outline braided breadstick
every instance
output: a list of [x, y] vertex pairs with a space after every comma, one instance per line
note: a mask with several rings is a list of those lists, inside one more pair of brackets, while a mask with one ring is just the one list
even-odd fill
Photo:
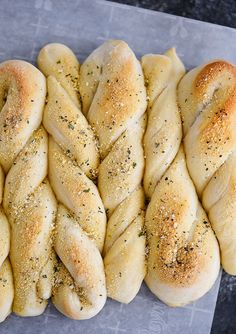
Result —
[[191, 71], [181, 80], [178, 91], [179, 103], [183, 120], [184, 136], [184, 144], [188, 168], [204, 207], [209, 217], [210, 221], [219, 241], [221, 251], [223, 268], [230, 274], [236, 275], [236, 260], [235, 256], [236, 250], [236, 67], [222, 60], [218, 60], [205, 64]]
[[186, 70], [176, 54], [174, 49], [169, 49], [164, 56], [162, 55], [147, 55], [142, 58], [142, 64], [148, 89], [148, 124], [144, 138], [145, 153], [146, 159], [144, 178], [144, 187], [146, 196], [150, 199], [158, 182], [173, 161], [179, 149], [182, 136], [181, 122], [179, 112], [176, 103], [176, 87], [179, 80]]
[[70, 49], [60, 44], [49, 44], [41, 50], [38, 59], [39, 67], [47, 77], [48, 91], [48, 101], [44, 115], [44, 124], [47, 130], [51, 135], [49, 149], [49, 176], [51, 184], [59, 202], [56, 223], [55, 250], [60, 259], [58, 263], [53, 299], [54, 304], [62, 313], [74, 319], [88, 319], [97, 314], [105, 304], [106, 298], [105, 276], [102, 258], [100, 252], [102, 250], [105, 236], [106, 218], [105, 211], [98, 190], [91, 179], [96, 178], [99, 158], [94, 135], [84, 116], [81, 112], [78, 93], [78, 77], [79, 65], [77, 59]]
[[22, 61], [8, 61], [0, 65], [0, 101], [1, 106], [0, 123], [0, 162], [4, 169], [6, 174], [3, 205], [11, 226], [11, 246], [10, 255], [14, 277], [14, 298], [13, 311], [22, 316], [32, 316], [41, 314], [44, 310], [51, 293], [51, 282], [50, 271], [52, 275], [51, 250], [50, 238], [55, 207], [55, 201], [49, 185], [45, 179], [47, 172], [47, 136], [45, 131], [41, 128], [34, 132], [40, 125], [45, 100], [46, 90], [45, 79], [41, 73], [32, 65]]
[[[6, 217], [1, 207], [0, 209], [0, 322], [4, 321], [7, 316], [11, 311], [14, 293], [13, 280], [12, 271], [10, 263], [7, 257], [9, 253], [10, 247], [10, 230], [8, 222]], [[2, 202], [2, 198], [4, 182], [4, 174], [0, 166], [0, 203]]]
[[94, 128], [99, 139], [101, 155], [103, 159], [99, 169], [98, 186], [109, 218], [104, 251], [104, 259], [108, 296], [121, 302], [128, 303], [134, 298], [138, 291], [145, 275], [145, 239], [142, 232], [143, 224], [144, 195], [141, 186], [144, 164], [142, 141], [145, 125], [144, 115], [146, 107], [146, 98], [143, 75], [140, 64], [125, 42], [119, 41], [110, 41], [105, 43], [91, 54], [81, 67], [80, 78], [80, 89], [83, 105], [83, 111]]
[[148, 270], [145, 280], [151, 291], [167, 304], [173, 306], [181, 306], [199, 298], [211, 288], [219, 272], [219, 252], [217, 242], [206, 216], [198, 200], [196, 192], [187, 170], [184, 153], [180, 143], [182, 135], [180, 116], [177, 105], [176, 88], [178, 81], [184, 73], [183, 65], [177, 56], [174, 49], [170, 49], [164, 56], [154, 55], [147, 55], [142, 58], [142, 64], [147, 83], [147, 88], [150, 98], [148, 123], [144, 141], [145, 145], [146, 163], [144, 182], [147, 195], [151, 199], [146, 212], [146, 226], [148, 250]]

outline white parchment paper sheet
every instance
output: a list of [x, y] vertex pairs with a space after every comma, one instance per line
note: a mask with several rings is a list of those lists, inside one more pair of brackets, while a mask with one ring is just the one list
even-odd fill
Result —
[[[232, 62], [236, 62], [236, 30], [228, 28], [160, 13], [98, 0], [75, 0], [71, 1], [53, 0], [0, 0], [0, 61], [12, 58], [24, 59], [34, 63], [39, 49], [48, 42], [58, 42], [65, 43], [74, 50], [81, 61], [94, 49], [104, 41], [111, 38], [124, 39], [136, 53], [138, 57], [146, 53], [161, 53], [171, 46], [176, 46], [178, 53], [188, 69], [207, 60], [217, 58], [224, 58]], [[47, 334], [51, 333], [62, 334], [82, 333], [87, 334], [119, 334], [123, 333], [136, 334], [209, 334], [211, 326], [218, 292], [220, 278], [218, 280], [212, 290], [200, 300], [186, 307], [177, 309], [170, 308], [161, 303], [143, 284], [140, 292], [133, 302], [128, 305], [123, 305], [108, 299], [106, 306], [98, 316], [88, 321], [72, 321], [59, 314], [50, 303], [43, 316], [31, 318], [22, 318], [12, 315], [0, 326], [0, 334]]]

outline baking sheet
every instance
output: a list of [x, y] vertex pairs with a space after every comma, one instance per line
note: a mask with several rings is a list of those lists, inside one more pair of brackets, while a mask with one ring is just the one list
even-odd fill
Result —
[[[146, 53], [161, 53], [171, 46], [176, 46], [178, 53], [188, 69], [210, 59], [223, 58], [236, 63], [236, 30], [224, 27], [133, 7], [126, 6], [100, 0], [75, 0], [71, 1], [53, 0], [23, 0], [19, 1], [9, 0], [0, 0], [1, 9], [0, 14], [0, 61], [12, 58], [24, 59], [34, 63], [39, 49], [48, 42], [58, 42], [65, 43], [74, 50], [81, 61], [94, 49], [104, 41], [111, 38], [124, 39], [136, 53], [138, 57]], [[183, 308], [175, 309], [167, 307], [162, 303], [143, 285], [140, 292], [133, 302], [128, 305], [124, 305], [108, 300], [106, 305], [99, 315], [89, 321], [72, 321], [59, 314], [50, 303], [43, 316], [31, 318], [20, 318], [12, 314], [0, 327], [0, 334], [45, 334], [54, 333], [117, 334], [121, 333], [138, 334], [175, 334], [179, 333], [206, 334], [210, 332], [220, 281], [220, 276], [213, 289], [201, 299], [194, 303]]]

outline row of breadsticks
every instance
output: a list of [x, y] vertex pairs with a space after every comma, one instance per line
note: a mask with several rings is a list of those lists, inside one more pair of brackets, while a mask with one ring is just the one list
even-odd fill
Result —
[[31, 64], [18, 60], [7, 61], [0, 64], [0, 197], [2, 204], [0, 215], [0, 322], [12, 311], [21, 316], [35, 316], [43, 313], [50, 297], [58, 310], [72, 319], [87, 319], [96, 315], [104, 306], [107, 296], [122, 303], [129, 303], [137, 294], [143, 280], [159, 299], [171, 306], [182, 306], [199, 298], [212, 288], [220, 269], [220, 260], [227, 273], [236, 275], [236, 67], [223, 60], [212, 61], [185, 74], [184, 66], [172, 48], [163, 55], [147, 55], [139, 62], [127, 44], [121, 41], [108, 41], [93, 52], [80, 67], [76, 57], [70, 49], [60, 44], [49, 44], [40, 51], [38, 58], [39, 71]]

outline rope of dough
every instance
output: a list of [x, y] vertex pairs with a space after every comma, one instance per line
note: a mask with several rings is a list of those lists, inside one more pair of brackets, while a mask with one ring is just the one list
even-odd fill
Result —
[[45, 78], [34, 66], [23, 61], [14, 60], [5, 62], [0, 65], [0, 139], [1, 143], [0, 150], [0, 162], [6, 175], [3, 202], [3, 206], [11, 227], [11, 243], [10, 256], [14, 278], [14, 294], [13, 311], [17, 314], [23, 316], [33, 316], [41, 314], [44, 310], [51, 295], [52, 275], [52, 266], [51, 234], [53, 223], [55, 207], [55, 200], [49, 185], [45, 178], [47, 174], [47, 135], [44, 129], [40, 125], [45, 101], [46, 89]]
[[39, 67], [47, 77], [48, 99], [44, 114], [44, 126], [50, 134], [49, 153], [49, 179], [58, 200], [58, 209], [56, 221], [55, 250], [60, 259], [55, 276], [55, 285], [53, 293], [53, 301], [56, 307], [64, 314], [73, 319], [87, 319], [96, 315], [104, 306], [106, 299], [105, 275], [101, 252], [104, 244], [106, 221], [106, 214], [97, 188], [93, 181], [96, 177], [99, 158], [96, 142], [93, 132], [86, 119], [80, 110], [80, 104], [78, 92], [78, 84], [79, 64], [74, 54], [66, 46], [59, 44], [49, 44], [40, 51], [38, 58]]
[[199, 298], [211, 288], [218, 275], [220, 266], [218, 245], [205, 213], [200, 204], [193, 184], [187, 171], [185, 157], [182, 146], [180, 146], [182, 136], [181, 121], [177, 103], [176, 89], [178, 82], [184, 73], [184, 67], [173, 49], [169, 49], [165, 55], [147, 55], [142, 58], [142, 64], [147, 86], [149, 100], [147, 128], [144, 139], [144, 146], [146, 158], [146, 166], [144, 178], [144, 185], [146, 194], [150, 201], [147, 209], [145, 223], [147, 236], [148, 254], [146, 282], [148, 286], [155, 295], [170, 306], [182, 306]]
[[236, 250], [236, 67], [222, 60], [216, 60], [198, 67], [191, 71], [181, 80], [178, 91], [178, 98], [182, 116], [184, 132], [184, 144], [189, 171], [213, 228], [219, 241], [221, 252], [221, 259], [223, 267], [229, 274], [236, 275], [236, 260], [235, 256]]
[[102, 161], [99, 168], [98, 185], [104, 205], [108, 214], [108, 221], [104, 253], [104, 259], [108, 296], [123, 303], [129, 303], [138, 293], [146, 271], [145, 266], [145, 238], [142, 232], [144, 220], [143, 210], [144, 206], [144, 195], [141, 185], [144, 167], [144, 161], [142, 141], [146, 121], [144, 115], [146, 107], [146, 94], [141, 66], [127, 44], [121, 41], [108, 41], [93, 52], [85, 61], [81, 67], [80, 76], [80, 91], [83, 104], [83, 111], [90, 123], [94, 128], [99, 140]]
[[[11, 312], [13, 299], [14, 295], [14, 291], [12, 271], [9, 259], [7, 258], [10, 250], [10, 229], [8, 221], [4, 213], [2, 208], [0, 208], [0, 267], [0, 322], [4, 321]], [[0, 203], [2, 203], [2, 199], [4, 184], [4, 174], [2, 169], [0, 166]]]

